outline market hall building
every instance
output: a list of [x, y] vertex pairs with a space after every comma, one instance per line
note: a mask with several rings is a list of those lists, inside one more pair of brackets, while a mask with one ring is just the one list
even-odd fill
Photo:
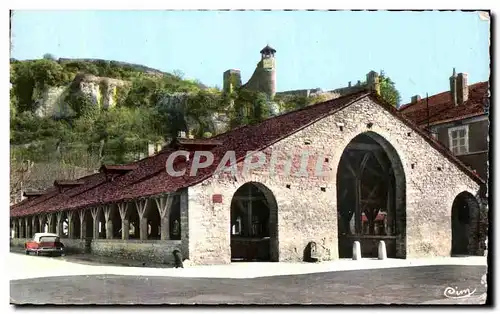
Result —
[[[486, 183], [434, 139], [373, 93], [362, 91], [268, 119], [257, 125], [248, 125], [208, 139], [178, 138], [157, 154], [127, 165], [103, 165], [98, 173], [73, 181], [56, 181], [54, 187], [41, 194], [28, 195], [28, 199], [10, 207], [11, 227], [16, 231], [10, 245], [21, 245], [36, 232], [44, 231], [57, 232], [68, 249], [90, 252], [94, 254], [165, 263], [173, 263], [173, 251], [177, 249], [193, 264], [226, 264], [236, 260], [279, 261], [303, 261], [312, 242], [319, 260], [332, 260], [351, 257], [353, 241], [360, 241], [363, 257], [376, 256], [378, 243], [382, 240], [386, 243], [388, 257], [399, 258], [483, 254], [486, 225], [481, 224], [478, 194]], [[248, 171], [214, 172], [228, 151], [235, 151], [237, 170], [243, 168], [247, 152], [257, 151], [278, 157], [276, 172], [265, 166], [274, 161], [269, 159], [264, 166]], [[214, 163], [190, 175], [195, 151], [210, 151], [215, 155]], [[181, 176], [170, 176], [166, 170], [167, 159], [182, 150], [191, 152], [188, 157], [176, 156], [174, 170], [186, 172]], [[304, 166], [301, 157], [306, 152], [311, 157], [305, 166], [308, 175], [295, 175]], [[317, 176], [318, 163], [324, 174]]]

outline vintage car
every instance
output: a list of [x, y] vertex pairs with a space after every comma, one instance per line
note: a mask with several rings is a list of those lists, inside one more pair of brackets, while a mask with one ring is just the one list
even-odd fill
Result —
[[64, 253], [64, 244], [60, 241], [60, 237], [56, 234], [52, 233], [35, 233], [33, 240], [25, 242], [25, 252], [27, 255], [31, 252], [33, 252], [37, 255], [44, 254], [53, 255], [57, 255], [62, 256]]

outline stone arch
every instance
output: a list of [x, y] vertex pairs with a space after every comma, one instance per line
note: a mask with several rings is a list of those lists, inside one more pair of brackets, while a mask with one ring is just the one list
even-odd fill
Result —
[[118, 208], [117, 204], [110, 204], [108, 208], [110, 217], [109, 216], [109, 221], [105, 222], [107, 223], [111, 223], [112, 226], [109, 231], [111, 231], [111, 238], [115, 239], [119, 239], [122, 237], [121, 234], [122, 230], [121, 217]]
[[[60, 212], [60, 225], [59, 236], [62, 238], [67, 238], [69, 235], [69, 223], [68, 216], [66, 211], [62, 211], [64, 212]], [[55, 218], [57, 224], [57, 215]]]
[[386, 242], [388, 257], [406, 258], [406, 180], [403, 164], [396, 149], [381, 135], [372, 131], [360, 133], [351, 139], [344, 149], [338, 163], [336, 176], [337, 196], [338, 237], [339, 257], [352, 257], [352, 246], [354, 241], [361, 241], [362, 256], [370, 257], [377, 256], [378, 243], [382, 240]]
[[481, 246], [479, 244], [479, 224], [480, 208], [479, 203], [475, 197], [470, 193], [465, 191], [458, 194], [454, 199], [451, 212], [451, 226], [452, 230], [451, 245], [451, 250], [450, 254], [453, 256], [460, 255], [476, 255]]
[[39, 220], [39, 216], [37, 215], [35, 216], [33, 216], [33, 225], [34, 229], [33, 232], [33, 236], [35, 233], [39, 233], [41, 232], [40, 229], [41, 231]]
[[81, 238], [81, 223], [79, 215], [79, 213], [75, 211], [73, 211], [72, 216], [72, 228], [73, 238], [77, 239]]
[[245, 183], [238, 188], [233, 195], [230, 208], [230, 227], [231, 251], [231, 259], [234, 261], [242, 260], [249, 261], [279, 261], [278, 240], [278, 210], [276, 200], [272, 191], [263, 184], [258, 182], [251, 181]]
[[25, 217], [26, 223], [26, 236], [27, 238], [31, 238], [33, 237], [32, 222], [32, 218], [31, 216], [27, 216]]
[[147, 224], [148, 228], [147, 233], [147, 239], [150, 239], [148, 240], [154, 239], [159, 240], [161, 237], [160, 232], [160, 228], [161, 218], [160, 213], [153, 199], [149, 199], [147, 205], [144, 215], [147, 220]]
[[83, 226], [81, 226], [82, 233], [81, 236], [82, 239], [87, 238], [93, 238], [93, 219], [91, 211], [91, 209], [89, 208], [81, 210], [83, 211], [82, 212], [78, 214], [83, 214]]
[[140, 219], [139, 215], [137, 211], [136, 204], [133, 202], [127, 206], [127, 214], [129, 225], [129, 238], [132, 239], [140, 239]]
[[43, 222], [43, 227], [42, 232], [47, 233], [51, 232], [49, 222], [47, 218], [45, 218]]
[[105, 218], [104, 209], [101, 207], [97, 207], [97, 212], [96, 221], [95, 221], [97, 225], [97, 239], [105, 239], [106, 237], [106, 222]]

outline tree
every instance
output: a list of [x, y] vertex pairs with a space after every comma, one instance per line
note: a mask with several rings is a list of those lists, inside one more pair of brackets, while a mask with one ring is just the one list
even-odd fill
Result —
[[382, 99], [383, 99], [388, 103], [393, 106], [397, 108], [400, 104], [401, 98], [399, 91], [396, 89], [395, 84], [384, 72], [385, 71], [381, 71], [379, 78], [380, 86], [380, 92]]
[[234, 102], [234, 112], [230, 122], [231, 127], [249, 124], [255, 124], [261, 122], [270, 116], [270, 102], [266, 94], [244, 89], [240, 89], [237, 93]]
[[185, 74], [184, 73], [184, 72], [178, 69], [174, 69], [176, 70], [172, 70], [174, 71], [172, 72], [175, 77], [179, 80], [183, 80]]
[[56, 59], [54, 55], [49, 53], [45, 53], [43, 56], [43, 59], [55, 61]]

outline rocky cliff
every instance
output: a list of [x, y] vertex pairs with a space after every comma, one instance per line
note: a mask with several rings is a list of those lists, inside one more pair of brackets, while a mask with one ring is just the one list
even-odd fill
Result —
[[129, 86], [131, 82], [115, 79], [85, 74], [80, 74], [75, 76], [74, 80], [66, 86], [50, 87], [38, 93], [37, 99], [35, 100], [36, 106], [35, 114], [41, 117], [52, 117], [57, 118], [70, 117], [75, 114], [75, 110], [67, 103], [67, 96], [71, 93], [80, 92], [88, 98], [94, 105], [104, 109], [110, 108], [116, 105], [116, 100], [118, 89]]

